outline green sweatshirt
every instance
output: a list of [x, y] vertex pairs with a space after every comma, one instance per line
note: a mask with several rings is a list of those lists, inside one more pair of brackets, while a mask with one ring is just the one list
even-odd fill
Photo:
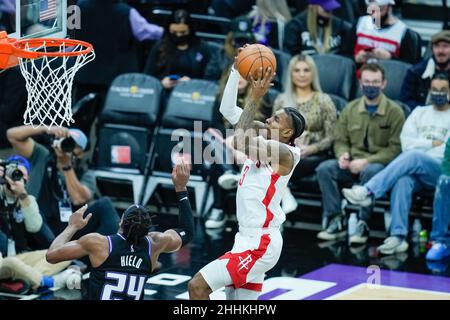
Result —
[[380, 163], [385, 165], [392, 161], [401, 151], [400, 135], [405, 119], [402, 109], [393, 101], [382, 95], [380, 103], [376, 112], [371, 116], [366, 109], [363, 97], [350, 102], [344, 109], [336, 125], [336, 138], [334, 148], [337, 159], [347, 151], [353, 159], [366, 159], [371, 163]]
[[444, 157], [442, 164], [442, 171], [444, 175], [450, 176], [450, 137], [447, 141], [445, 150]]

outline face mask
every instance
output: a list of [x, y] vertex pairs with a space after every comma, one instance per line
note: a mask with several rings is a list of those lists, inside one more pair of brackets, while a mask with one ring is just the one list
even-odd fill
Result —
[[438, 108], [442, 108], [445, 107], [449, 100], [448, 95], [447, 93], [431, 92], [430, 95], [430, 100], [432, 104]]
[[177, 46], [185, 45], [188, 44], [189, 40], [189, 35], [178, 36], [174, 34], [171, 33], [170, 36], [172, 42]]
[[362, 86], [362, 94], [368, 98], [369, 100], [373, 100], [377, 98], [381, 93], [381, 88], [377, 86]]
[[323, 26], [328, 24], [330, 20], [330, 18], [326, 17], [318, 16], [317, 19], [317, 23], [319, 26]]

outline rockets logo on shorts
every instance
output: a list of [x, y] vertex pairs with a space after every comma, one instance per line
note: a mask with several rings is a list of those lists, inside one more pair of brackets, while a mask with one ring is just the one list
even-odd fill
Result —
[[243, 257], [239, 256], [240, 263], [238, 265], [239, 271], [240, 271], [245, 268], [247, 270], [249, 269], [249, 265], [252, 261], [252, 259], [251, 254], [248, 254], [246, 258], [242, 259], [242, 258]]

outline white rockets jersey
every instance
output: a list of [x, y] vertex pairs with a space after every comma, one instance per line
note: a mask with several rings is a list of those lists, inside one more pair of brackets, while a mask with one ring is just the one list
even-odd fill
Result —
[[238, 187], [236, 200], [237, 204], [237, 217], [240, 228], [279, 228], [286, 218], [280, 204], [286, 190], [289, 181], [295, 168], [300, 160], [300, 148], [288, 146], [294, 157], [294, 165], [290, 173], [285, 176], [281, 176], [272, 170], [270, 165], [261, 163], [248, 159], [244, 163]]

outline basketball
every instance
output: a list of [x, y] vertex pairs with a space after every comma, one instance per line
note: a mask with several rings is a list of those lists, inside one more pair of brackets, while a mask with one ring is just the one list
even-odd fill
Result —
[[277, 62], [275, 56], [270, 48], [260, 44], [251, 44], [244, 48], [238, 55], [236, 63], [236, 67], [241, 76], [245, 79], [250, 80], [250, 73], [255, 80], [258, 76], [258, 70], [262, 67], [264, 72], [267, 68], [271, 67], [273, 72], [276, 72]]

